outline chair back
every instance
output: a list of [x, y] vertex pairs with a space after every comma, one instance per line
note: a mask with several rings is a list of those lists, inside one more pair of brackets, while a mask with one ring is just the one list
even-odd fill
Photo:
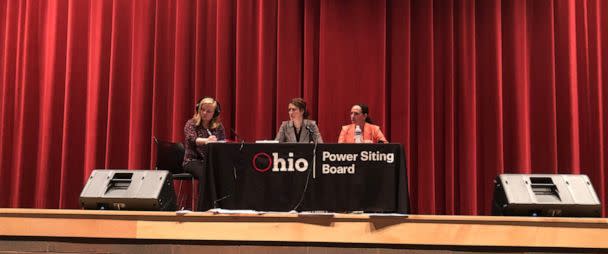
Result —
[[154, 136], [154, 141], [156, 144], [156, 170], [165, 170], [169, 171], [173, 174], [179, 174], [184, 173], [184, 169], [182, 165], [183, 160], [185, 152], [184, 146], [182, 142], [175, 143], [168, 141], [158, 139]]

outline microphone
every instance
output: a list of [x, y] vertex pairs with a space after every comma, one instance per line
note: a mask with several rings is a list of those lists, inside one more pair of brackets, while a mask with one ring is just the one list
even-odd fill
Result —
[[[240, 137], [233, 128], [230, 128], [230, 131], [233, 136], [233, 138], [236, 139], [234, 140], [238, 142], [238, 140]], [[242, 138], [241, 141], [244, 141]]]
[[309, 133], [309, 138], [310, 142], [316, 143], [315, 134], [312, 129], [309, 125], [305, 125], [305, 127]]
[[213, 204], [214, 208], [218, 208], [218, 206], [219, 202], [220, 202], [226, 199], [231, 197], [231, 194], [228, 194], [220, 198], [213, 201]]
[[[233, 128], [230, 128], [230, 130], [236, 142], [237, 141], [238, 143], [238, 140], [240, 137]], [[242, 150], [244, 146], [245, 140], [241, 138], [241, 145], [239, 149], [239, 151], [243, 151]]]

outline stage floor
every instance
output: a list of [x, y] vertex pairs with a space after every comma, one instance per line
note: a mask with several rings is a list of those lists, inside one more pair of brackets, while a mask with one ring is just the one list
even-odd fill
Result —
[[171, 253], [181, 253], [177, 249], [187, 249], [196, 246], [221, 246], [213, 252], [223, 253], [222, 248], [230, 250], [229, 246], [239, 246], [239, 252], [258, 246], [267, 246], [271, 248], [287, 248], [305, 248], [305, 253], [310, 252], [310, 248], [337, 248], [346, 250], [338, 253], [350, 253], [353, 249], [364, 250], [375, 250], [370, 253], [386, 253], [382, 250], [394, 251], [408, 248], [411, 254], [415, 250], [445, 253], [452, 251], [494, 252], [498, 250], [514, 252], [589, 252], [608, 253], [608, 218], [556, 218], [522, 217], [402, 215], [346, 214], [299, 214], [277, 213], [251, 214], [215, 214], [207, 212], [196, 212], [184, 214], [173, 212], [108, 211], [32, 209], [0, 209], [0, 252], [21, 248], [25, 244], [45, 243], [49, 252], [57, 251], [49, 247], [48, 242], [60, 242], [73, 244], [144, 245], [151, 243], [171, 245]]

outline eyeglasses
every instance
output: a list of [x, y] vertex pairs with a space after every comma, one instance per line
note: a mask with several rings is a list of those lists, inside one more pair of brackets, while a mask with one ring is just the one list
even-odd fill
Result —
[[297, 111], [299, 110], [296, 108], [288, 108], [288, 112], [292, 112]]

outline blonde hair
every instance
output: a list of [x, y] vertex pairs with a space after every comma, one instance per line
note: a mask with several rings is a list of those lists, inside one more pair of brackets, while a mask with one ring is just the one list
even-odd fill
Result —
[[[200, 126], [202, 123], [202, 118], [200, 112], [204, 104], [205, 105], [209, 105], [213, 106], [214, 110], [214, 112], [218, 112], [218, 104], [216, 100], [210, 97], [203, 97], [196, 105], [196, 110], [192, 118], [194, 121], [196, 126]], [[208, 126], [210, 129], [214, 129], [218, 127], [220, 124], [218, 120], [219, 116], [219, 112], [216, 117], [215, 115], [210, 121]]]

